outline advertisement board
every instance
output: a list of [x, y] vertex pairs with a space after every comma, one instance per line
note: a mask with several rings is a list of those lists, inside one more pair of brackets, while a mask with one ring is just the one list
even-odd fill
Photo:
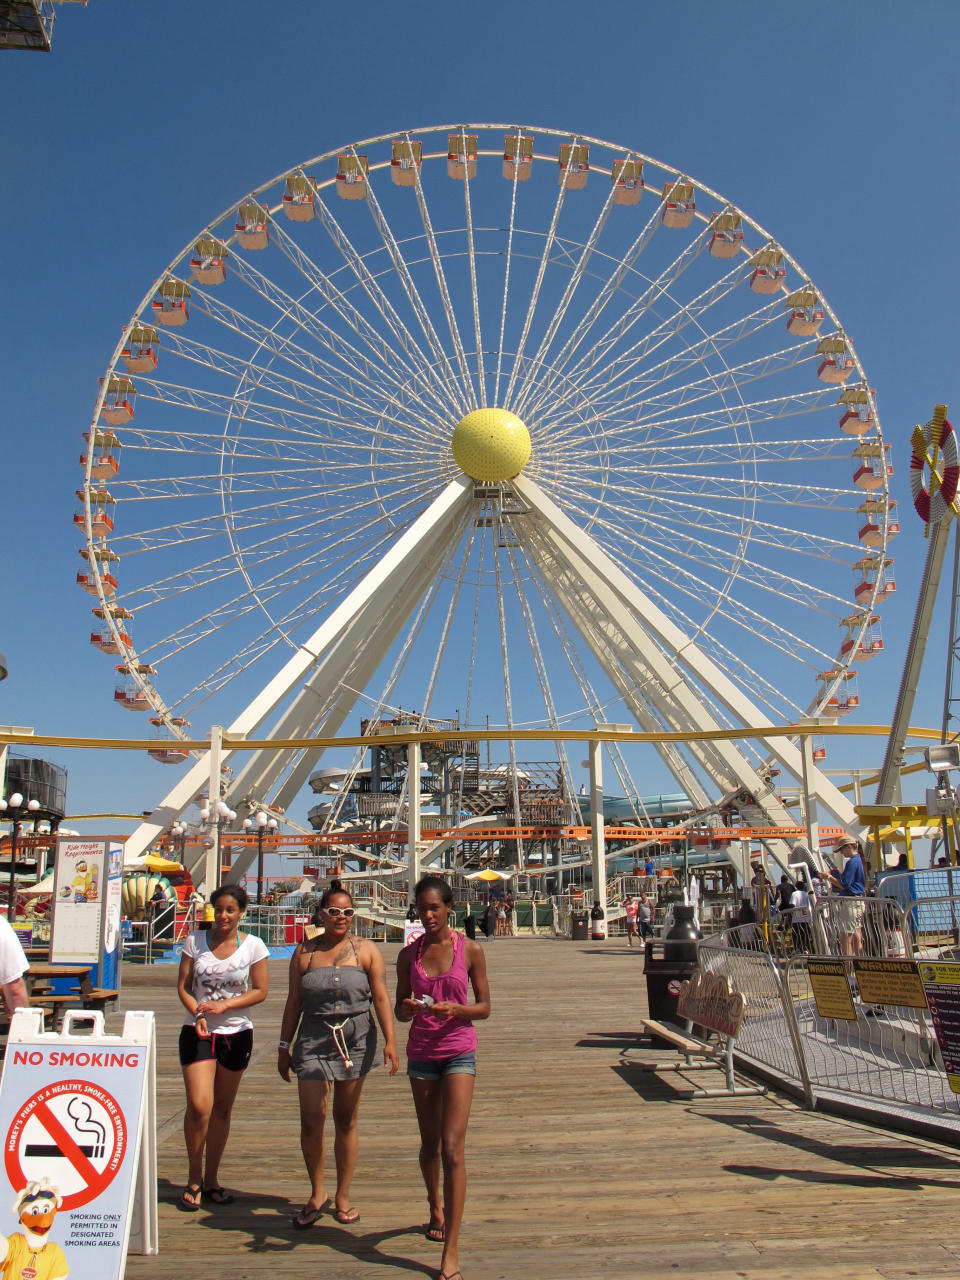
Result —
[[113, 990], [119, 989], [120, 971], [120, 932], [122, 873], [122, 843], [101, 838], [59, 837], [56, 848], [52, 905], [50, 961], [55, 964], [90, 964], [93, 986]]
[[155, 1058], [153, 1013], [126, 1013], [122, 1035], [105, 1035], [102, 1014], [82, 1015], [95, 1021], [93, 1034], [73, 1035], [71, 1013], [61, 1034], [44, 1033], [38, 1010], [20, 1009], [12, 1020], [0, 1087], [0, 1135], [3, 1141], [3, 1171], [7, 1194], [0, 1196], [0, 1272], [19, 1276], [68, 1275], [74, 1280], [121, 1280], [129, 1245], [142, 1253], [157, 1253], [155, 1138]]

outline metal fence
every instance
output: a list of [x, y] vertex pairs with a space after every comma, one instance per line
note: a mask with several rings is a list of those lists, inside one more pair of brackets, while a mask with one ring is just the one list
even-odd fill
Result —
[[[816, 904], [810, 921], [782, 918], [740, 926], [700, 941], [699, 954], [701, 969], [728, 975], [734, 988], [746, 997], [746, 1013], [736, 1052], [742, 1063], [799, 1091], [810, 1106], [852, 1104], [897, 1125], [928, 1124], [952, 1142], [960, 1143], [960, 1103], [949, 1087], [928, 1011], [890, 1005], [872, 1006], [861, 1000], [853, 968], [855, 956], [870, 958], [960, 959], [953, 928], [960, 915], [960, 896], [899, 902], [891, 896], [852, 898], [830, 897]], [[819, 1015], [808, 970], [810, 960], [827, 956], [843, 962], [854, 998], [853, 1019]], [[798, 946], [798, 936], [806, 944], [806, 930], [797, 931], [797, 923], [808, 924], [812, 948]]]

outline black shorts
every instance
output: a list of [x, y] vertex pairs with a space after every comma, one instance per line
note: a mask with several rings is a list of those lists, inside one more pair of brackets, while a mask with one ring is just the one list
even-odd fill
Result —
[[253, 1031], [249, 1028], [228, 1034], [214, 1033], [207, 1039], [201, 1039], [193, 1025], [185, 1024], [181, 1029], [179, 1040], [179, 1058], [182, 1066], [215, 1059], [218, 1064], [231, 1071], [243, 1071], [249, 1064], [253, 1046]]

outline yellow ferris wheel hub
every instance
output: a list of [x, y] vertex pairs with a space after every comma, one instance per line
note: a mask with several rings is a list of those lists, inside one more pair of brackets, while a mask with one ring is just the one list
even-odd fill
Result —
[[469, 413], [459, 422], [454, 431], [451, 446], [454, 459], [460, 468], [471, 478], [482, 483], [491, 483], [508, 480], [518, 475], [529, 460], [531, 449], [529, 432], [521, 419], [508, 410], [497, 408], [484, 408]]

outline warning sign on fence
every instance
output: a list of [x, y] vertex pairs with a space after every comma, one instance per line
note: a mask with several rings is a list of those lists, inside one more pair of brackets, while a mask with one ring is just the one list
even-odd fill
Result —
[[27, 1277], [70, 1276], [72, 1280], [120, 1280], [129, 1246], [147, 1254], [157, 1252], [156, 1206], [153, 1015], [127, 1013], [122, 1036], [105, 1036], [101, 1014], [95, 1014], [94, 1034], [73, 1034], [73, 1015], [68, 1015], [63, 1034], [43, 1033], [35, 1009], [18, 1011], [12, 1021], [0, 1087], [0, 1133], [3, 1139], [3, 1171], [9, 1194], [0, 1185], [0, 1274]]

